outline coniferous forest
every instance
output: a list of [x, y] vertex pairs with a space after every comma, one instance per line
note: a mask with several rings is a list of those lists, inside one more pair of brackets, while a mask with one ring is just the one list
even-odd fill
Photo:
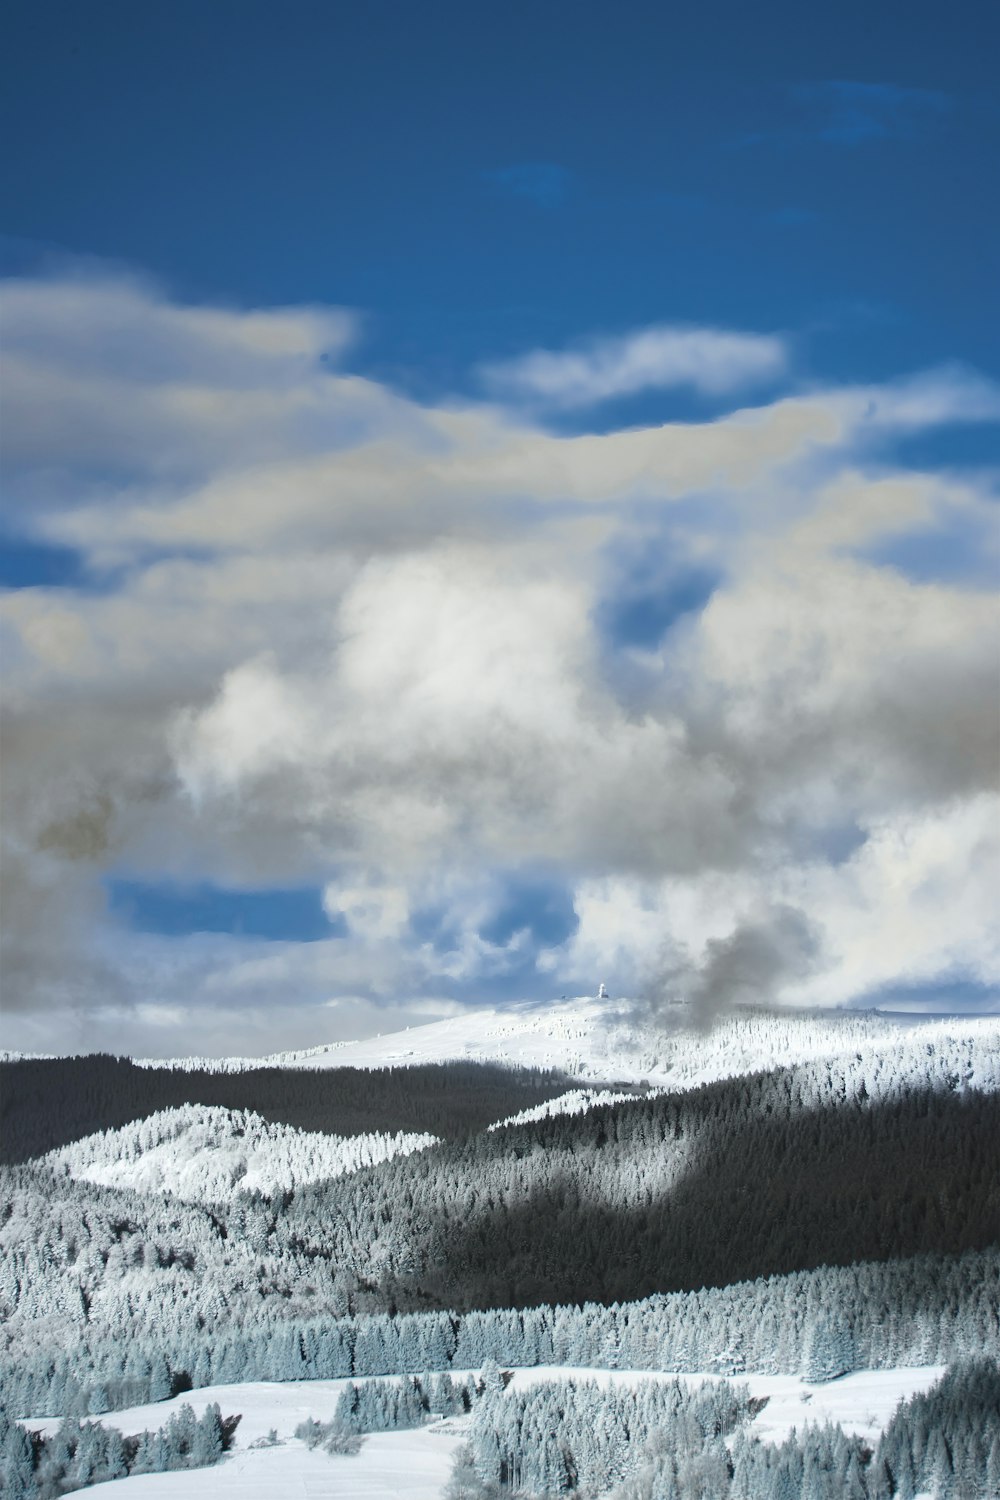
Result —
[[[2, 1066], [5, 1158], [0, 1215], [4, 1495], [54, 1496], [111, 1478], [225, 1461], [241, 1414], [212, 1403], [196, 1418], [197, 1391], [267, 1381], [344, 1381], [334, 1408], [299, 1426], [296, 1440], [338, 1462], [362, 1451], [366, 1435], [448, 1422], [461, 1431], [449, 1495], [461, 1496], [786, 1497], [996, 1496], [1000, 1462], [1000, 1037], [988, 1028], [955, 1037], [914, 1028], [814, 1058], [798, 1043], [788, 1064], [681, 1086], [584, 1093], [559, 1072], [468, 1061], [379, 1069], [141, 1067], [112, 1057], [10, 1060]], [[813, 1386], [895, 1368], [936, 1371], [872, 1441], [809, 1418], [774, 1444], [754, 1432], [768, 1398], [752, 1394], [754, 1376], [789, 1376]], [[191, 1394], [191, 1405], [144, 1431], [119, 1432], [113, 1413]], [[509, 1386], [512, 1370], [547, 1370], [543, 1384]]]

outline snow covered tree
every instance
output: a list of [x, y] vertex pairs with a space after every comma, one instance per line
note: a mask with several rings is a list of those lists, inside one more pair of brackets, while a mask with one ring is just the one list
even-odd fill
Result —
[[24, 1500], [34, 1492], [34, 1466], [32, 1442], [27, 1432], [18, 1424], [9, 1420], [4, 1410], [0, 1407], [0, 1472], [2, 1476], [0, 1492], [8, 1500]]
[[855, 1355], [853, 1335], [849, 1326], [843, 1319], [820, 1312], [811, 1319], [806, 1329], [802, 1366], [802, 1380], [808, 1382], [823, 1382], [835, 1379], [855, 1369]]

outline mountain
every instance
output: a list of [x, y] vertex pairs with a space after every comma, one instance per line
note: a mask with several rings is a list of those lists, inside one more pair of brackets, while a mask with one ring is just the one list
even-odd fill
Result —
[[919, 1016], [887, 1016], [875, 1011], [780, 1012], [748, 1009], [734, 1011], [711, 1027], [698, 1026], [683, 1007], [671, 1007], [662, 1017], [629, 1001], [582, 997], [569, 1000], [477, 1009], [450, 1018], [359, 1041], [342, 1042], [255, 1058], [210, 1058], [136, 1059], [137, 1066], [226, 1072], [268, 1068], [322, 1069], [326, 1068], [397, 1069], [459, 1061], [496, 1063], [510, 1067], [552, 1069], [587, 1084], [644, 1084], [677, 1089], [760, 1070], [896, 1044], [906, 1037], [921, 1037], [930, 1046], [953, 1038], [1000, 1036], [1000, 1017], [923, 1018]]

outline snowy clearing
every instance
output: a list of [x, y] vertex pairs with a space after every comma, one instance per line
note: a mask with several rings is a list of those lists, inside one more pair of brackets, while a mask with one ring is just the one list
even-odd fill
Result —
[[[207, 1404], [218, 1402], [224, 1416], [241, 1414], [231, 1453], [219, 1464], [209, 1468], [130, 1477], [91, 1487], [87, 1494], [139, 1500], [211, 1500], [216, 1496], [239, 1496], [243, 1500], [276, 1500], [280, 1497], [306, 1497], [310, 1500], [351, 1500], [355, 1497], [378, 1500], [405, 1495], [407, 1500], [438, 1500], [449, 1475], [453, 1453], [462, 1440], [461, 1428], [443, 1420], [418, 1429], [365, 1436], [358, 1455], [332, 1457], [293, 1438], [295, 1428], [309, 1417], [328, 1422], [347, 1380], [221, 1385], [188, 1392], [170, 1400], [105, 1414], [96, 1419], [127, 1434], [158, 1428], [186, 1403], [199, 1414]], [[60, 1426], [58, 1417], [22, 1423], [49, 1436]], [[250, 1446], [273, 1429], [278, 1433], [279, 1447], [255, 1449]]]
[[[274, 1500], [274, 1496], [306, 1497], [310, 1500], [389, 1500], [440, 1500], [467, 1419], [438, 1420], [418, 1429], [368, 1435], [356, 1455], [331, 1457], [293, 1438], [294, 1429], [309, 1416], [324, 1422], [330, 1419], [346, 1380], [221, 1385], [188, 1392], [171, 1400], [104, 1415], [96, 1420], [130, 1434], [159, 1427], [185, 1403], [199, 1413], [209, 1403], [218, 1402], [224, 1416], [241, 1414], [232, 1451], [221, 1464], [210, 1468], [128, 1478], [92, 1487], [87, 1493], [133, 1500], [209, 1500], [216, 1496], [240, 1496], [250, 1500]], [[516, 1370], [510, 1388], [525, 1390], [542, 1383], [571, 1380], [631, 1386], [650, 1380], [697, 1384], [720, 1379], [749, 1386], [753, 1395], [769, 1401], [750, 1428], [762, 1441], [781, 1442], [792, 1429], [832, 1420], [848, 1432], [876, 1441], [899, 1402], [928, 1389], [944, 1374], [943, 1365], [858, 1372], [824, 1384], [807, 1384], [790, 1375], [721, 1376], [703, 1372], [668, 1373], [553, 1366]], [[57, 1417], [25, 1422], [23, 1426], [50, 1434], [60, 1425]], [[251, 1447], [274, 1428], [280, 1446], [258, 1450]], [[471, 1372], [451, 1372], [456, 1379]]]
[[439, 1500], [449, 1477], [453, 1455], [462, 1437], [441, 1423], [433, 1427], [395, 1433], [373, 1434], [364, 1439], [360, 1453], [347, 1457], [331, 1457], [319, 1451], [309, 1451], [301, 1441], [293, 1440], [276, 1448], [251, 1451], [238, 1450], [212, 1468], [131, 1477], [93, 1486], [86, 1493], [102, 1500], [213, 1500], [217, 1497], [237, 1497], [241, 1500], [398, 1500]]
[[[167, 1400], [103, 1414], [95, 1419], [128, 1435], [160, 1427], [184, 1405], [191, 1405], [198, 1415], [206, 1406], [217, 1401], [224, 1416], [242, 1414], [234, 1439], [235, 1450], [245, 1449], [275, 1428], [280, 1439], [291, 1438], [295, 1428], [309, 1417], [322, 1421], [330, 1420], [347, 1380], [337, 1379], [328, 1381], [262, 1382], [218, 1385], [192, 1390]], [[21, 1424], [49, 1435], [58, 1428], [60, 1419], [55, 1417], [30, 1421], [26, 1420]]]
[[525, 1390], [538, 1383], [571, 1379], [596, 1381], [607, 1385], [634, 1384], [646, 1379], [677, 1380], [694, 1385], [721, 1379], [732, 1385], [747, 1385], [756, 1399], [766, 1397], [768, 1404], [751, 1423], [751, 1431], [763, 1441], [781, 1443], [795, 1427], [800, 1430], [808, 1423], [821, 1425], [827, 1421], [841, 1425], [846, 1433], [876, 1440], [887, 1424], [898, 1403], [932, 1387], [944, 1374], [945, 1365], [938, 1365], [859, 1371], [830, 1382], [807, 1383], [792, 1375], [769, 1375], [750, 1373], [733, 1377], [701, 1372], [681, 1372], [676, 1375], [645, 1371], [616, 1371], [546, 1366], [516, 1371], [512, 1385]]

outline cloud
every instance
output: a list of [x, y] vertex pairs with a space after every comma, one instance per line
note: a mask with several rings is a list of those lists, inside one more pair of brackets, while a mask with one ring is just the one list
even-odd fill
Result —
[[481, 174], [483, 181], [499, 193], [517, 198], [526, 199], [543, 206], [552, 206], [564, 200], [572, 186], [572, 175], [565, 167], [549, 162], [525, 162], [488, 170]]
[[307, 306], [250, 311], [173, 303], [152, 283], [92, 276], [85, 279], [6, 279], [3, 290], [5, 350], [47, 365], [146, 385], [187, 384], [195, 373], [200, 386], [241, 390], [290, 382], [309, 372], [318, 358], [339, 359], [357, 336], [357, 316], [343, 309]]
[[685, 1015], [697, 1025], [711, 1027], [715, 1020], [738, 1004], [766, 1004], [792, 980], [803, 978], [817, 963], [819, 944], [815, 928], [799, 909], [779, 904], [754, 917], [742, 920], [726, 937], [709, 937], [698, 965], [669, 967], [651, 987], [647, 982], [644, 993], [655, 1016], [666, 997], [685, 1005]]
[[1000, 796], [992, 790], [913, 811], [896, 810], [865, 824], [861, 841], [845, 861], [829, 861], [818, 849], [794, 859], [761, 850], [754, 867], [702, 871], [686, 878], [646, 879], [613, 875], [580, 882], [574, 899], [581, 923], [560, 962], [579, 974], [613, 974], [617, 992], [634, 995], [645, 1016], [670, 1017], [676, 1006], [708, 1021], [733, 1001], [776, 1001], [789, 1005], [835, 1006], [876, 1003], [884, 993], [937, 987], [939, 993], [972, 983], [996, 1010], [1000, 1004], [1000, 945], [994, 917], [996, 883], [1000, 882]]
[[[17, 397], [27, 425], [12, 482], [21, 534], [77, 548], [87, 566], [114, 566], [100, 591], [43, 584], [0, 594], [5, 674], [3, 802], [6, 1042], [54, 1047], [153, 1037], [155, 1017], [184, 1020], [155, 1050], [224, 1046], [242, 1009], [258, 1052], [333, 1036], [327, 1001], [339, 1001], [337, 1028], [391, 1030], [393, 1008], [591, 990], [602, 977], [620, 994], [658, 976], [662, 994], [693, 997], [706, 1015], [751, 993], [788, 1004], [845, 1003], [895, 984], [1000, 983], [990, 906], [997, 880], [995, 606], [971, 544], [995, 523], [987, 476], [909, 469], [897, 442], [955, 420], [997, 421], [997, 388], [956, 366], [877, 385], [794, 389], [699, 420], [587, 435], [556, 434], [517, 404], [417, 403], [327, 362], [324, 313], [188, 309], [137, 283], [87, 285], [17, 282]], [[106, 892], [127, 889], [320, 892], [337, 937], [306, 942], [143, 930]], [[908, 538], [950, 537], [947, 571], [902, 566]]]
[[941, 91], [896, 85], [892, 83], [849, 80], [829, 80], [798, 85], [792, 91], [792, 98], [813, 117], [817, 138], [830, 144], [853, 147], [881, 139], [912, 139], [947, 115], [953, 105], [949, 96]]
[[360, 884], [339, 885], [331, 882], [324, 892], [324, 908], [332, 921], [339, 917], [346, 919], [351, 931], [369, 942], [398, 941], [406, 929], [409, 919], [409, 895], [404, 887], [378, 885], [368, 880]]
[[362, 381], [336, 378], [336, 365], [356, 337], [360, 320], [344, 310], [301, 307], [242, 312], [225, 308], [179, 306], [153, 286], [140, 281], [91, 277], [78, 279], [9, 279], [3, 282], [4, 354], [2, 377], [7, 482], [14, 505], [47, 506], [54, 492], [94, 487], [105, 502], [110, 489], [126, 483], [187, 483], [241, 457], [243, 467], [280, 455], [323, 449], [364, 429], [383, 393]]
[[686, 387], [705, 395], [721, 396], [752, 384], [775, 380], [785, 372], [789, 354], [784, 340], [776, 336], [666, 325], [649, 327], [619, 338], [599, 340], [576, 350], [560, 352], [536, 351], [511, 362], [483, 367], [483, 376], [489, 387], [502, 395], [558, 408], [583, 407], [649, 390]]
[[967, 422], [1000, 422], [1000, 389], [995, 382], [955, 364], [858, 393], [859, 398], [866, 401], [865, 420], [875, 425], [898, 429], [919, 431], [939, 425]]

